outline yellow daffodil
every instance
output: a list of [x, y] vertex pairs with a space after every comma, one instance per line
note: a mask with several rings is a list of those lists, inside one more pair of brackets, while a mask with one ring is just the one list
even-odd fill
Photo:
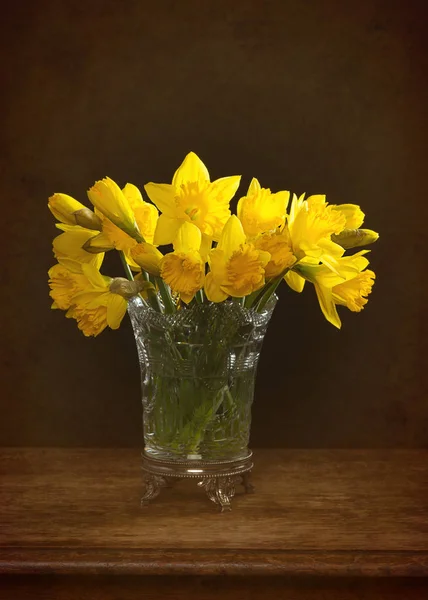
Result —
[[[138, 265], [132, 260], [131, 251], [138, 243], [134, 238], [116, 225], [99, 211], [97, 210], [101, 219], [102, 227], [102, 233], [88, 240], [85, 249], [89, 252], [95, 253], [114, 249], [119, 250], [124, 252], [128, 263], [136, 269]], [[158, 211], [154, 205], [144, 201], [138, 188], [134, 185], [128, 183], [122, 190], [124, 196], [133, 214], [139, 233], [138, 239], [143, 240], [142, 243], [147, 243], [152, 244], [158, 218]]]
[[79, 225], [86, 228], [101, 231], [102, 225], [100, 219], [96, 216], [94, 212], [67, 194], [59, 193], [55, 193], [48, 199], [48, 207], [56, 219], [63, 223], [70, 225]]
[[338, 273], [333, 272], [324, 265], [313, 266], [300, 265], [296, 268], [303, 277], [314, 284], [321, 309], [326, 319], [337, 328], [341, 328], [341, 322], [335, 305], [342, 305], [354, 312], [360, 312], [368, 301], [366, 297], [370, 294], [375, 278], [375, 273], [365, 267], [370, 263], [363, 255], [367, 251], [362, 251], [354, 255], [338, 258]]
[[332, 235], [331, 240], [345, 249], [349, 249], [357, 247], [364, 246], [374, 243], [379, 237], [377, 232], [367, 229], [360, 229], [365, 216], [358, 205], [350, 204], [342, 204], [338, 205], [330, 205], [334, 210], [340, 212], [345, 218], [345, 222], [344, 229], [340, 232]]
[[[123, 189], [123, 194], [127, 200], [134, 216], [135, 222], [141, 235], [145, 242], [152, 244], [158, 218], [158, 211], [154, 205], [144, 201], [140, 192], [136, 186], [128, 183]], [[93, 246], [116, 248], [118, 250], [128, 251], [135, 246], [138, 242], [101, 213], [100, 215], [102, 223], [102, 234], [92, 240]]]
[[217, 247], [210, 251], [208, 259], [211, 271], [206, 276], [204, 289], [209, 300], [215, 302], [221, 302], [229, 296], [236, 297], [243, 297], [261, 288], [265, 282], [265, 268], [271, 257], [270, 253], [258, 249], [252, 244], [246, 242], [246, 237], [241, 222], [236, 216], [232, 215], [227, 222], [223, 230]]
[[[207, 168], [194, 152], [190, 152], [175, 173], [171, 184], [159, 184], [150, 182], [144, 186], [149, 197], [162, 213], [158, 221], [154, 241], [155, 245], [170, 244], [175, 238], [179, 228], [184, 222], [189, 222], [195, 225], [207, 239], [217, 241], [226, 222], [230, 215], [229, 202], [236, 192], [240, 182], [240, 176], [225, 177], [211, 182]], [[204, 241], [205, 248], [208, 242]]]
[[122, 295], [111, 291], [112, 279], [101, 275], [99, 271], [93, 265], [82, 264], [82, 272], [86, 280], [86, 284], [84, 289], [76, 294], [71, 299], [72, 305], [66, 314], [67, 317], [76, 319], [79, 329], [83, 332], [85, 336], [96, 336], [104, 330], [108, 326], [113, 329], [118, 328], [126, 312], [127, 306], [127, 299]]
[[271, 279], [279, 276], [286, 269], [290, 267], [297, 261], [291, 249], [291, 242], [287, 226], [281, 230], [277, 230], [273, 232], [269, 232], [261, 235], [254, 240], [254, 245], [257, 249], [269, 252], [271, 257], [265, 268], [265, 275], [266, 279]]
[[98, 232], [75, 225], [59, 224], [56, 226], [65, 232], [53, 239], [53, 252], [59, 263], [72, 271], [80, 271], [80, 266], [75, 266], [85, 263], [90, 264], [99, 269], [103, 261], [104, 253], [94, 254], [90, 253], [82, 248], [87, 243], [89, 239], [98, 235]]
[[288, 191], [282, 191], [275, 193], [271, 193], [270, 189], [261, 188], [259, 181], [254, 177], [251, 182], [246, 196], [239, 200], [237, 208], [237, 213], [247, 237], [254, 237], [265, 232], [272, 231], [279, 227], [283, 226], [285, 222], [286, 210], [290, 194]]
[[[88, 191], [88, 196], [95, 208], [111, 222], [130, 236], [141, 241], [141, 233], [136, 222], [135, 215], [128, 197], [112, 179], [108, 177], [96, 182]], [[131, 195], [135, 195], [133, 191]]]
[[134, 263], [150, 274], [156, 276], [160, 276], [160, 266], [163, 255], [154, 245], [144, 242], [134, 246], [130, 251], [130, 255]]
[[48, 272], [49, 276], [50, 296], [54, 301], [51, 308], [55, 309], [68, 310], [72, 304], [72, 299], [74, 295], [84, 290], [87, 285], [87, 280], [85, 276], [77, 271], [81, 270], [81, 264], [76, 263], [74, 270], [71, 271], [61, 264], [54, 265]]
[[299, 261], [307, 257], [314, 258], [323, 263], [331, 269], [336, 270], [336, 260], [343, 255], [344, 249], [330, 239], [333, 234], [338, 234], [345, 228], [346, 220], [345, 215], [327, 204], [323, 195], [313, 195], [304, 200], [304, 195], [299, 198], [294, 195], [287, 223], [292, 245], [293, 253]]
[[205, 274], [205, 263], [200, 253], [202, 237], [201, 231], [194, 224], [185, 221], [180, 227], [174, 240], [173, 246], [174, 251], [165, 255], [160, 262], [160, 273], [164, 281], [170, 286], [172, 291], [180, 294], [181, 299], [186, 303], [190, 302], [198, 291], [203, 287]]

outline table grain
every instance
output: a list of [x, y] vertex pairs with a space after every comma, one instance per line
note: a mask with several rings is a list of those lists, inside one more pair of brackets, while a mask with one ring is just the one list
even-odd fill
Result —
[[[107, 586], [111, 591], [123, 576], [134, 586], [144, 579], [147, 585], [176, 578], [187, 588], [199, 580], [229, 582], [232, 589], [242, 577], [258, 579], [261, 575], [271, 582], [271, 598], [280, 582], [299, 581], [317, 580], [320, 587], [327, 581], [359, 581], [350, 587], [353, 594], [360, 586], [387, 578], [398, 586], [408, 581], [420, 588], [428, 575], [428, 451], [417, 450], [256, 450], [253, 477], [256, 493], [250, 496], [238, 491], [234, 499], [232, 513], [220, 513], [193, 481], [181, 481], [165, 491], [148, 507], [140, 508], [141, 482], [140, 452], [136, 449], [7, 448], [0, 450], [0, 569], [2, 585], [31, 585], [36, 591], [37, 583], [53, 576], [58, 586], [65, 574], [69, 586], [84, 579], [89, 587], [110, 578], [117, 583]], [[256, 598], [257, 585], [251, 585], [252, 597]], [[343, 588], [341, 597], [348, 598]]]

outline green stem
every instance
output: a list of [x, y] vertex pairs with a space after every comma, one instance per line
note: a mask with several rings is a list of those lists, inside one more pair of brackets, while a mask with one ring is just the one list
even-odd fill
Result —
[[175, 312], [175, 306], [172, 299], [170, 292], [167, 286], [161, 277], [157, 277], [156, 280], [160, 294], [162, 298], [164, 305], [165, 309], [165, 313], [170, 314]]
[[266, 289], [263, 293], [262, 297], [258, 301], [256, 307], [256, 312], [262, 312], [262, 311], [271, 297], [275, 292], [282, 280], [285, 275], [289, 270], [288, 266], [279, 276], [271, 281]]
[[188, 454], [194, 454], [198, 453], [200, 445], [204, 437], [206, 430], [215, 417], [220, 406], [224, 400], [224, 396], [226, 389], [228, 392], [228, 388], [226, 384], [217, 394], [213, 403], [208, 402], [208, 408], [207, 412], [202, 419], [198, 419], [197, 427], [195, 431], [193, 431], [193, 438], [190, 438], [189, 443], [189, 447]]
[[262, 289], [260, 289], [245, 297], [245, 302], [244, 306], [249, 309], [253, 307], [262, 297], [268, 288], [270, 284], [271, 283], [267, 283]]
[[[158, 312], [162, 313], [162, 307], [159, 301], [157, 294], [152, 288], [147, 291], [147, 295], [149, 303], [154, 310]], [[141, 274], [145, 281], [150, 282], [150, 279], [148, 273], [142, 269]]]
[[128, 280], [133, 281], [134, 279], [132, 272], [129, 265], [126, 260], [126, 258], [123, 251], [119, 249], [119, 254]]
[[259, 301], [256, 307], [256, 311], [258, 312], [262, 312], [262, 311], [272, 295], [276, 290], [278, 286], [281, 281], [281, 279], [277, 280], [275, 280], [267, 289]]
[[202, 304], [204, 301], [204, 296], [202, 288], [200, 291], [199, 289], [195, 296], [196, 301], [198, 304]]

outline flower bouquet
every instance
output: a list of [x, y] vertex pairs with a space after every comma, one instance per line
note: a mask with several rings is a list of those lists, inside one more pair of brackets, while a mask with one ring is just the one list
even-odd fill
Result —
[[[251, 488], [248, 477], [252, 464], [248, 446], [255, 375], [263, 338], [277, 300], [276, 291], [282, 280], [295, 292], [302, 292], [307, 281], [314, 289], [324, 316], [333, 326], [342, 327], [337, 308], [339, 304], [357, 313], [363, 309], [376, 277], [368, 267], [365, 249], [346, 255], [346, 251], [376, 242], [379, 234], [361, 227], [365, 216], [357, 204], [330, 205], [323, 195], [291, 196], [289, 191], [272, 192], [253, 178], [246, 194], [237, 202], [237, 215], [231, 215], [230, 202], [240, 186], [240, 176], [224, 177], [211, 182], [208, 170], [196, 154], [190, 152], [175, 173], [171, 184], [148, 183], [143, 187], [151, 203], [144, 200], [138, 188], [128, 182], [122, 190], [110, 177], [96, 182], [87, 192], [93, 211], [66, 194], [57, 193], [49, 198], [49, 207], [62, 233], [53, 240], [53, 252], [58, 262], [49, 270], [52, 308], [66, 311], [66, 316], [75, 320], [85, 336], [97, 336], [107, 327], [117, 329], [128, 310], [134, 330], [142, 376], [145, 447], [143, 457], [146, 487], [142, 502], [152, 500], [168, 482], [180, 477], [196, 477], [214, 502], [228, 509], [240, 476], [248, 492]], [[100, 273], [105, 251], [118, 250], [126, 277], [110, 277]]]

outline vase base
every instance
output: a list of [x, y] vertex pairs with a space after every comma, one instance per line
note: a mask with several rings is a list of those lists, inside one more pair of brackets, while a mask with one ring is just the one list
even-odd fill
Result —
[[243, 484], [246, 493], [254, 493], [254, 488], [250, 481], [250, 473], [253, 466], [251, 450], [237, 460], [221, 461], [186, 460], [174, 461], [167, 461], [155, 459], [143, 452], [143, 465], [145, 490], [141, 500], [141, 505], [146, 506], [157, 497], [163, 488], [170, 487], [174, 481], [186, 478], [199, 480], [197, 485], [203, 488], [211, 501], [218, 505], [222, 512], [231, 510], [231, 501], [235, 494], [236, 485]]

